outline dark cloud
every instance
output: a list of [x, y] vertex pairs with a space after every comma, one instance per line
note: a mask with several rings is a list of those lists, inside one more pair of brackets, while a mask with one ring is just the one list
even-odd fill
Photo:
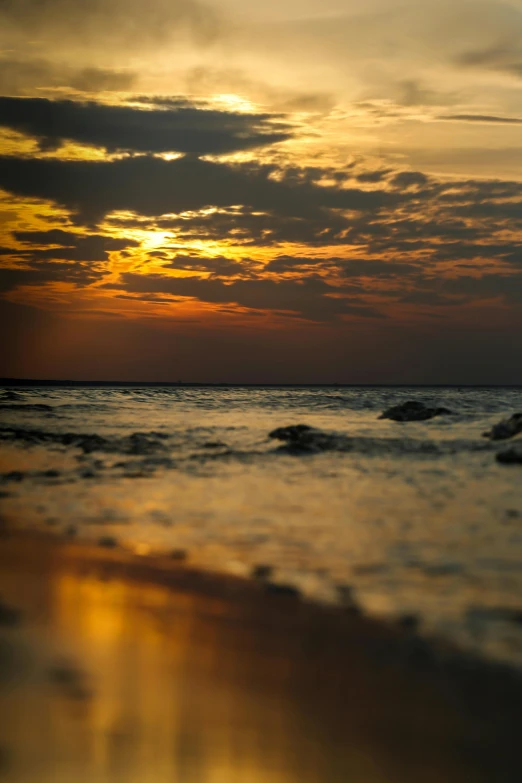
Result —
[[164, 152], [179, 152], [199, 155], [228, 153], [283, 141], [290, 138], [289, 127], [280, 123], [274, 126], [272, 115], [234, 113], [193, 107], [182, 101], [172, 101], [169, 108], [139, 109], [128, 106], [77, 102], [68, 100], [54, 101], [38, 98], [18, 98], [0, 97], [0, 125], [37, 139], [42, 149], [58, 149], [63, 142], [71, 141], [101, 147], [110, 152], [125, 151], [157, 153]]
[[391, 178], [391, 184], [398, 188], [423, 187], [427, 185], [429, 181], [429, 178], [421, 172], [409, 171], [404, 171], [398, 173]]
[[174, 229], [179, 238], [191, 238], [196, 236], [201, 239], [219, 240], [224, 236], [230, 237], [244, 245], [273, 246], [283, 242], [294, 242], [315, 245], [333, 244], [346, 241], [343, 238], [349, 224], [343, 215], [329, 210], [316, 210], [313, 215], [309, 209], [307, 216], [277, 214], [274, 210], [257, 212], [247, 208], [231, 210], [225, 210], [211, 214], [201, 213], [173, 218], [163, 218], [156, 221], [154, 226], [160, 229]]
[[[0, 186], [14, 195], [36, 197], [50, 201], [70, 211], [76, 219], [91, 225], [115, 210], [126, 210], [150, 217], [210, 207], [226, 207], [241, 204], [256, 212], [270, 212], [289, 218], [319, 218], [324, 210], [378, 211], [399, 201], [401, 195], [378, 191], [365, 191], [357, 188], [323, 187], [308, 180], [286, 175], [274, 167], [249, 164], [233, 166], [190, 158], [167, 161], [155, 157], [141, 156], [111, 161], [65, 161], [54, 159], [30, 159], [0, 156]], [[281, 173], [281, 179], [272, 178], [275, 173]]]
[[445, 291], [465, 296], [471, 299], [493, 299], [498, 297], [512, 304], [522, 304], [522, 274], [513, 275], [501, 274], [488, 274], [479, 276], [463, 276], [445, 281], [443, 287]]
[[402, 263], [395, 261], [386, 261], [378, 259], [356, 258], [348, 259], [340, 257], [319, 258], [315, 257], [287, 256], [279, 256], [269, 262], [265, 267], [265, 271], [276, 273], [287, 273], [305, 268], [338, 271], [343, 277], [350, 278], [368, 277], [375, 278], [391, 278], [408, 276], [418, 272], [418, 267], [412, 264]]
[[451, 115], [441, 115], [436, 118], [439, 120], [488, 124], [522, 124], [522, 118], [490, 115], [468, 114], [453, 114]]
[[213, 277], [249, 276], [252, 270], [261, 270], [262, 266], [259, 262], [255, 262], [250, 259], [245, 258], [238, 260], [221, 256], [216, 257], [188, 256], [178, 255], [167, 263], [161, 266], [165, 269], [190, 270], [204, 272], [210, 272]]
[[40, 286], [52, 282], [70, 283], [78, 287], [87, 286], [102, 279], [105, 272], [91, 267], [86, 267], [73, 263], [52, 263], [46, 262], [33, 265], [29, 268], [0, 268], [0, 292], [5, 293], [23, 286]]
[[19, 261], [18, 266], [0, 267], [0, 291], [5, 292], [24, 286], [37, 286], [52, 282], [71, 283], [77, 287], [85, 287], [101, 280], [107, 273], [106, 263], [110, 251], [121, 251], [140, 244], [133, 239], [118, 239], [101, 235], [82, 235], [59, 229], [53, 229], [46, 231], [20, 231], [14, 233], [14, 237], [25, 246], [21, 248], [0, 248], [0, 255], [10, 256], [10, 262]]
[[456, 306], [461, 304], [467, 299], [464, 297], [452, 297], [433, 291], [420, 291], [412, 291], [407, 294], [400, 297], [399, 301], [403, 303], [423, 306], [438, 307]]
[[472, 67], [504, 72], [517, 77], [522, 77], [522, 38], [514, 33], [499, 40], [492, 45], [467, 50], [456, 56], [456, 63], [461, 66]]
[[106, 284], [106, 288], [123, 289], [126, 293], [141, 294], [171, 294], [175, 296], [190, 297], [214, 304], [231, 304], [254, 309], [282, 311], [294, 311], [304, 318], [315, 321], [331, 321], [343, 315], [355, 314], [364, 317], [383, 317], [380, 312], [362, 302], [345, 298], [346, 292], [342, 289], [331, 285], [319, 277], [311, 276], [296, 280], [273, 280], [265, 278], [238, 280], [226, 283], [220, 279], [212, 278], [186, 277], [181, 278], [158, 275], [143, 275], [131, 273], [123, 273], [120, 283]]
[[[52, 229], [47, 231], [22, 231], [14, 232], [14, 236], [18, 241], [32, 245], [44, 245], [37, 249], [32, 247], [30, 251], [18, 250], [13, 252], [34, 258], [47, 259], [58, 259], [82, 261], [99, 261], [106, 260], [110, 251], [119, 251], [138, 246], [140, 242], [130, 239], [120, 239], [97, 234], [83, 235], [59, 229]], [[51, 247], [58, 244], [59, 248]]]
[[[111, 218], [121, 240], [99, 233], [82, 234], [71, 230], [19, 231], [13, 235], [23, 246], [11, 252], [24, 266], [8, 272], [5, 280], [8, 287], [59, 278], [81, 285], [93, 284], [81, 264], [93, 264], [92, 273], [100, 281], [109, 251], [135, 247], [137, 242], [123, 238], [127, 227], [174, 233], [177, 251], [168, 239], [149, 256], [165, 268], [196, 273], [183, 278], [157, 274], [127, 274], [107, 287], [124, 295], [151, 300], [190, 297], [217, 305], [283, 313], [317, 322], [331, 322], [353, 314], [373, 318], [381, 314], [374, 306], [375, 296], [428, 308], [496, 300], [509, 304], [517, 301], [519, 278], [505, 270], [520, 268], [522, 253], [514, 216], [521, 218], [522, 186], [516, 182], [468, 180], [447, 182], [415, 172], [389, 172], [377, 189], [350, 188], [349, 172], [335, 187], [318, 185], [321, 168], [280, 169], [273, 165], [216, 163], [189, 157], [170, 162], [147, 155], [100, 162], [0, 157], [0, 184], [17, 195], [48, 199], [70, 211], [74, 219], [89, 225], [120, 209], [135, 215]], [[311, 255], [277, 254], [265, 265], [248, 257], [247, 249], [242, 258], [209, 257], [190, 249], [189, 240], [226, 239], [259, 247], [290, 241], [312, 246]], [[80, 266], [76, 277], [66, 264], [43, 268], [42, 263], [61, 260]], [[340, 250], [318, 257], [317, 248], [332, 244]], [[178, 247], [187, 239], [187, 252], [183, 254]], [[461, 274], [453, 283], [450, 274]]]
[[415, 265], [411, 264], [394, 261], [384, 261], [376, 259], [351, 259], [342, 262], [342, 270], [345, 277], [369, 277], [386, 278], [407, 277], [416, 273], [419, 269]]

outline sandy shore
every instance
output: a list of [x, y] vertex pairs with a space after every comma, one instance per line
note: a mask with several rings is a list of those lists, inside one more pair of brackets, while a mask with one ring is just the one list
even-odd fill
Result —
[[413, 629], [392, 627], [363, 617], [348, 609], [319, 607], [256, 582], [195, 571], [168, 558], [138, 557], [113, 548], [91, 546], [45, 537], [4, 532], [0, 544], [0, 691], [2, 722], [0, 733], [0, 779], [15, 783], [309, 783], [473, 783], [479, 781], [506, 783], [522, 781], [522, 678], [516, 672], [465, 657], [443, 645], [421, 639]]

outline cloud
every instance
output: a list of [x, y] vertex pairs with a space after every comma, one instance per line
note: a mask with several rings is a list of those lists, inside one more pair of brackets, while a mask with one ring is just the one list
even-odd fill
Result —
[[439, 90], [435, 90], [426, 86], [421, 80], [408, 78], [399, 80], [396, 85], [392, 85], [392, 93], [395, 92], [397, 101], [400, 105], [408, 107], [417, 106], [440, 106], [447, 105], [458, 102], [459, 98], [458, 93]]
[[[184, 77], [185, 86], [189, 93], [197, 95], [228, 94], [246, 95], [255, 102], [271, 106], [272, 110], [286, 112], [304, 112], [314, 114], [326, 114], [334, 108], [335, 100], [330, 93], [323, 90], [310, 91], [299, 88], [286, 88], [279, 86], [274, 86], [267, 82], [261, 80], [258, 76], [236, 68], [217, 68], [214, 63], [210, 66], [202, 65], [189, 69]], [[262, 75], [268, 79], [273, 74], [267, 73]]]
[[13, 43], [27, 41], [28, 37], [37, 39], [44, 47], [52, 42], [71, 50], [92, 49], [102, 50], [109, 45], [148, 47], [156, 47], [172, 39], [174, 35], [183, 33], [199, 44], [210, 44], [220, 33], [223, 23], [220, 15], [213, 7], [197, 0], [86, 0], [2, 0], [0, 7], [0, 25]]
[[110, 152], [125, 151], [157, 153], [174, 151], [199, 155], [228, 153], [283, 141], [291, 137], [288, 125], [273, 123], [280, 118], [265, 114], [246, 114], [195, 108], [182, 100], [170, 100], [169, 108], [153, 109], [139, 109], [128, 106], [41, 99], [1, 97], [0, 102], [0, 125], [37, 139], [43, 149], [56, 149], [66, 141], [71, 141], [101, 147]]
[[167, 263], [162, 265], [162, 269], [189, 270], [203, 272], [210, 272], [213, 278], [217, 278], [235, 276], [249, 276], [253, 270], [260, 272], [263, 268], [262, 264], [247, 258], [242, 258], [239, 260], [222, 256], [209, 257], [199, 256], [190, 256], [178, 255]]
[[[59, 229], [53, 229], [46, 231], [14, 231], [14, 237], [20, 242], [32, 245], [44, 245], [36, 250], [33, 246], [30, 250], [17, 250], [13, 252], [34, 258], [45, 259], [47, 258], [82, 261], [99, 261], [106, 260], [109, 252], [138, 246], [140, 242], [130, 239], [120, 239], [97, 234], [83, 235]], [[52, 246], [58, 244], [58, 249]]]
[[106, 284], [106, 288], [122, 289], [128, 293], [139, 294], [171, 294], [175, 296], [192, 297], [208, 303], [236, 305], [254, 309], [296, 312], [306, 319], [316, 321], [332, 321], [343, 315], [355, 314], [363, 317], [382, 317], [382, 313], [365, 303], [347, 299], [344, 291], [315, 276], [311, 276], [295, 280], [275, 280], [264, 278], [237, 280], [226, 283], [220, 279], [212, 278], [186, 277], [180, 278], [157, 275], [145, 275], [130, 273], [123, 273], [119, 283]]
[[456, 63], [461, 66], [472, 68], [479, 68], [507, 73], [516, 77], [522, 77], [522, 36], [511, 31], [494, 44], [461, 52], [456, 58]]
[[489, 274], [478, 276], [463, 276], [453, 279], [444, 282], [443, 289], [448, 292], [465, 296], [471, 299], [491, 299], [499, 297], [512, 304], [522, 304], [522, 274]]
[[398, 204], [402, 196], [384, 191], [368, 191], [357, 188], [323, 187], [306, 178], [288, 175], [282, 170], [280, 180], [272, 177], [279, 172], [275, 167], [247, 164], [234, 166], [191, 158], [184, 158], [168, 161], [154, 157], [142, 156], [110, 161], [66, 161], [54, 159], [34, 159], [3, 156], [0, 160], [0, 187], [17, 196], [29, 196], [51, 201], [71, 212], [77, 220], [91, 225], [115, 210], [131, 211], [149, 217], [204, 209], [211, 206], [221, 208], [243, 205], [255, 212], [271, 212], [287, 218], [317, 219], [326, 210], [350, 210], [377, 213], [380, 209]]
[[29, 268], [0, 268], [0, 292], [5, 293], [23, 286], [40, 286], [51, 282], [70, 283], [77, 287], [84, 287], [100, 280], [106, 272], [98, 269], [88, 268], [75, 263], [52, 263], [48, 262], [33, 265]]
[[462, 122], [467, 122], [485, 124], [522, 124], [522, 118], [491, 115], [467, 114], [454, 114], [452, 115], [440, 115], [436, 118], [439, 120]]
[[0, 93], [11, 95], [18, 95], [44, 88], [54, 89], [67, 87], [71, 89], [85, 93], [95, 93], [105, 91], [127, 91], [131, 89], [137, 80], [137, 75], [134, 71], [95, 67], [87, 67], [79, 68], [60, 63], [54, 63], [45, 58], [19, 58], [0, 55]]
[[46, 231], [14, 231], [14, 238], [24, 246], [20, 248], [0, 247], [0, 256], [7, 256], [11, 266], [0, 266], [0, 291], [5, 293], [23, 286], [40, 286], [50, 282], [69, 283], [77, 287], [85, 287], [101, 280], [108, 272], [106, 264], [110, 252], [138, 246], [138, 242], [131, 239], [119, 239], [102, 235], [83, 235], [59, 229], [53, 229]]

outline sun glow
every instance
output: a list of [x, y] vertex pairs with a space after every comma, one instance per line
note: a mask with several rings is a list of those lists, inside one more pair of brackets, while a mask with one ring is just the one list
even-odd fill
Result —
[[211, 101], [218, 108], [224, 109], [236, 112], [243, 112], [248, 113], [257, 111], [260, 107], [245, 97], [240, 95], [229, 93], [221, 93], [216, 95], [212, 96]]

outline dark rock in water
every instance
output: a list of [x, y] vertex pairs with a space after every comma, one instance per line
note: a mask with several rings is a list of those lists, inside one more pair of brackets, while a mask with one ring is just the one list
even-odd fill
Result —
[[12, 761], [12, 756], [10, 748], [4, 745], [0, 745], [0, 774], [2, 775], [10, 769]]
[[38, 477], [43, 478], [59, 478], [60, 476], [60, 472], [54, 469], [49, 469], [36, 474], [34, 474]]
[[421, 638], [416, 635], [412, 635], [409, 640], [406, 650], [405, 663], [408, 667], [420, 668], [431, 667], [436, 663], [434, 652], [426, 640]]
[[171, 559], [172, 559], [179, 562], [184, 561], [187, 559], [188, 554], [186, 550], [182, 549], [174, 549], [170, 554]]
[[74, 700], [83, 700], [88, 699], [91, 695], [90, 690], [86, 687], [85, 676], [74, 664], [64, 661], [56, 664], [48, 670], [48, 676], [51, 683], [67, 698]]
[[274, 439], [286, 441], [292, 441], [301, 437], [307, 433], [319, 431], [308, 425], [300, 424], [298, 425], [291, 425], [278, 428], [269, 433], [269, 437]]
[[512, 623], [518, 625], [522, 625], [522, 608], [497, 606], [489, 607], [475, 607], [470, 608], [466, 614], [467, 620], [471, 622], [497, 622]]
[[484, 436], [489, 438], [492, 440], [503, 440], [511, 438], [522, 432], [522, 413], [515, 413], [509, 418], [505, 419], [494, 425], [490, 431], [483, 434]]
[[431, 407], [420, 401], [411, 400], [399, 405], [393, 406], [385, 410], [379, 417], [379, 419], [389, 419], [399, 422], [406, 422], [425, 421], [441, 415], [451, 415], [452, 411], [444, 407]]
[[283, 597], [293, 598], [296, 599], [300, 597], [300, 591], [295, 587], [290, 585], [284, 584], [278, 584], [270, 582], [266, 584], [266, 592]]
[[208, 449], [228, 448], [226, 444], [222, 442], [218, 441], [211, 441], [203, 444], [203, 448]]
[[90, 469], [81, 470], [79, 474], [81, 478], [86, 479], [93, 479], [97, 478], [97, 476], [96, 472]]
[[0, 626], [9, 627], [13, 627], [19, 624], [21, 620], [21, 612], [14, 608], [3, 603], [0, 598]]
[[346, 584], [338, 584], [336, 587], [339, 603], [346, 609], [353, 613], [359, 614], [361, 610], [356, 600], [354, 588], [350, 585]]
[[504, 464], [517, 464], [522, 465], [522, 444], [520, 444], [504, 451], [497, 453], [496, 458], [497, 462]]
[[411, 613], [401, 614], [397, 619], [397, 623], [402, 629], [410, 631], [414, 631], [418, 629], [420, 622], [418, 615]]
[[269, 433], [269, 437], [283, 441], [287, 444], [279, 450], [291, 454], [317, 454], [325, 451], [340, 450], [338, 451], [348, 450], [348, 440], [345, 436], [341, 436], [325, 432], [306, 425], [289, 425], [291, 426], [279, 428]]
[[6, 481], [11, 482], [19, 482], [23, 481], [25, 477], [25, 473], [18, 471], [11, 471], [11, 472], [3, 474], [2, 478]]
[[128, 437], [122, 445], [125, 451], [131, 455], [147, 455], [155, 452], [163, 445], [162, 441], [166, 440], [168, 436], [164, 433], [156, 432], [145, 433], [135, 432]]
[[66, 433], [61, 436], [61, 443], [66, 446], [71, 446], [76, 447], [82, 450], [84, 454], [90, 454], [94, 452], [103, 450], [106, 444], [106, 440], [98, 435], [86, 435], [71, 433]]
[[110, 548], [115, 548], [118, 546], [118, 542], [116, 538], [109, 536], [104, 536], [99, 538], [98, 542], [99, 546]]
[[252, 578], [262, 581], [270, 579], [273, 574], [273, 567], [270, 565], [264, 564], [260, 564], [253, 567], [251, 575], [252, 575]]

